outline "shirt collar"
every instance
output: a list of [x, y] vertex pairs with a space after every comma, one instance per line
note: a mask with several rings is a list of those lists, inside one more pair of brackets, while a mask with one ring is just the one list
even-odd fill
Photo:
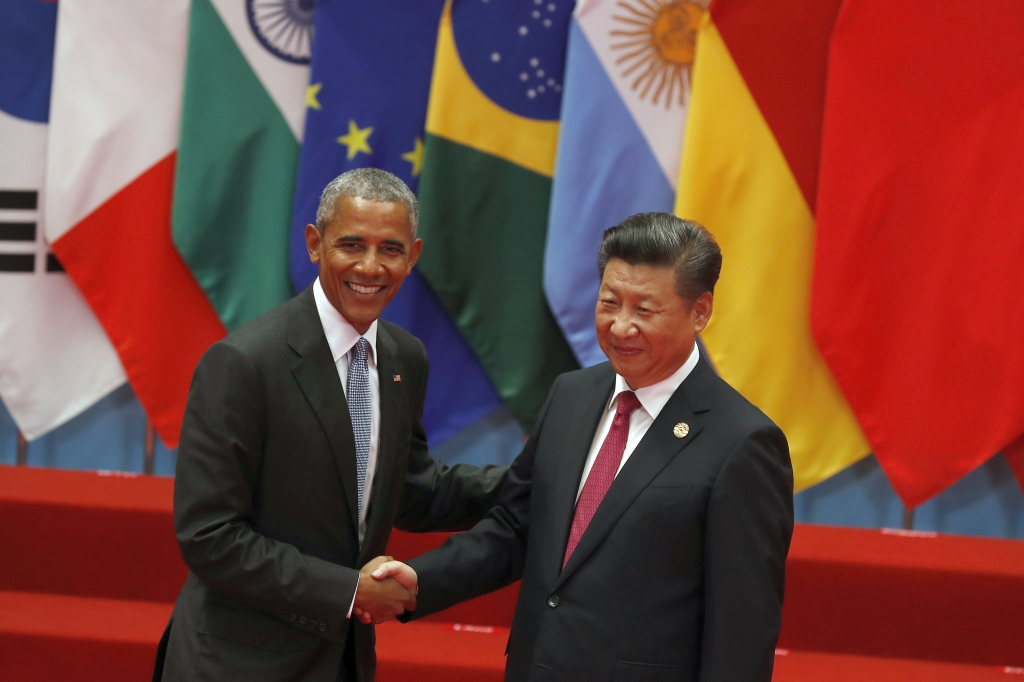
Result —
[[[641, 405], [652, 419], [656, 419], [671, 397], [696, 366], [699, 359], [698, 347], [695, 342], [694, 348], [688, 358], [679, 369], [667, 378], [653, 385], [643, 388], [634, 391]], [[616, 373], [615, 389], [607, 407], [608, 411], [616, 409], [618, 395], [622, 392], [632, 390], [624, 378]]]
[[378, 321], [374, 320], [364, 334], [360, 335], [352, 325], [330, 302], [327, 298], [318, 277], [313, 286], [313, 294], [318, 314], [332, 353], [333, 358], [336, 363], [353, 348], [362, 335], [368, 342], [370, 347], [369, 360], [375, 364], [377, 331]]

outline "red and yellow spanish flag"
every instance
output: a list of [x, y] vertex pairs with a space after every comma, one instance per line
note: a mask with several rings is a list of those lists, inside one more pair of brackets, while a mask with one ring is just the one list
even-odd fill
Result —
[[701, 27], [694, 67], [693, 88], [676, 205], [677, 214], [705, 224], [720, 242], [724, 259], [713, 318], [701, 338], [718, 373], [776, 422], [785, 431], [791, 447], [796, 488], [803, 489], [829, 477], [871, 452], [869, 443], [812, 338], [809, 314], [815, 232], [814, 218], [829, 40], [839, 9], [839, 0], [810, 3], [792, 0], [716, 0]]

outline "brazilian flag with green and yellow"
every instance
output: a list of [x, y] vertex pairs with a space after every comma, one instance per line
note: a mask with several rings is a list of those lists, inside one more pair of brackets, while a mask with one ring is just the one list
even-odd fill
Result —
[[579, 367], [547, 305], [542, 288], [544, 250], [557, 139], [567, 35], [573, 0], [448, 0], [440, 25], [427, 118], [423, 165], [420, 180], [420, 232], [425, 248], [417, 266], [456, 322], [508, 406], [527, 429], [531, 425], [556, 375]]

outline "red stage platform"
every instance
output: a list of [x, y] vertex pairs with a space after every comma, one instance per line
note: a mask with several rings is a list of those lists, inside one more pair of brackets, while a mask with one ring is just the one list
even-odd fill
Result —
[[[776, 657], [776, 681], [785, 682], [1024, 680], [1024, 542], [798, 525], [789, 559], [783, 631]], [[108, 681], [148, 679], [157, 642], [185, 574], [172, 531], [172, 480], [166, 479], [0, 466], [0, 679], [9, 682], [66, 679]], [[517, 586], [513, 586], [411, 625], [388, 624], [378, 628], [379, 681], [500, 681]], [[443, 534], [412, 535], [395, 532], [389, 551], [398, 558], [409, 558], [442, 542]]]

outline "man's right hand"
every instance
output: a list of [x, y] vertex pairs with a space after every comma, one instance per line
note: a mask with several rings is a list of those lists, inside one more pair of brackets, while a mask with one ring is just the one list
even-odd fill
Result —
[[376, 569], [387, 561], [391, 557], [379, 557], [366, 564], [361, 570], [355, 600], [353, 613], [363, 622], [379, 624], [392, 619], [405, 612], [415, 610], [416, 604], [415, 594], [394, 578], [376, 578], [371, 575]]
[[393, 559], [389, 557], [385, 557], [386, 561], [380, 563], [371, 573], [372, 577], [378, 580], [382, 580], [388, 578], [393, 578], [409, 590], [414, 596], [418, 594], [418, 577], [414, 569], [402, 562]]

